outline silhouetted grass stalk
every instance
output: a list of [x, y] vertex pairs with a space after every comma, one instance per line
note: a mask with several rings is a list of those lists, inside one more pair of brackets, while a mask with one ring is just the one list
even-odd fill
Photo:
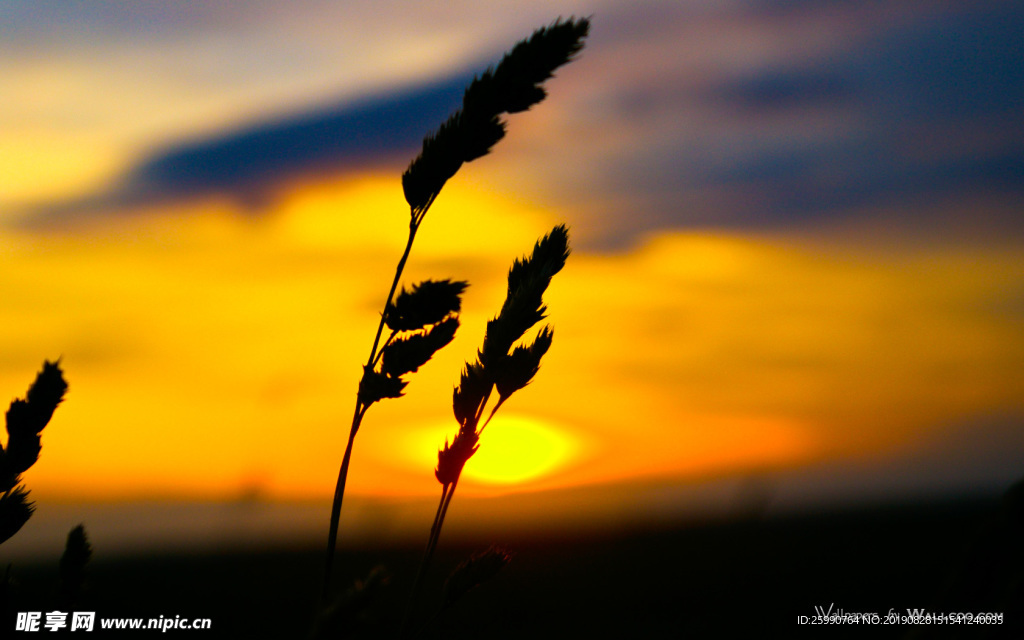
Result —
[[[499, 314], [488, 322], [484, 341], [476, 362], [467, 363], [453, 395], [453, 412], [460, 427], [453, 441], [438, 452], [438, 463], [434, 474], [443, 488], [426, 548], [414, 584], [403, 628], [407, 626], [424, 578], [432, 561], [443, 525], [465, 465], [479, 448], [481, 434], [496, 412], [512, 394], [528, 385], [538, 372], [541, 360], [553, 342], [553, 330], [548, 326], [543, 327], [531, 344], [513, 347], [534, 325], [545, 318], [547, 309], [542, 299], [552, 277], [562, 269], [569, 254], [568, 231], [564, 225], [558, 225], [546, 236], [537, 242], [531, 256], [514, 262], [508, 274], [507, 296]], [[480, 424], [495, 389], [498, 393], [498, 399], [484, 423]]]
[[[331, 511], [323, 593], [325, 600], [330, 590], [342, 504], [355, 438], [370, 405], [381, 399], [401, 396], [406, 383], [400, 376], [414, 371], [454, 337], [461, 294], [467, 283], [443, 281], [439, 283], [425, 282], [395, 296], [419, 226], [444, 185], [462, 165], [488, 154], [493, 146], [504, 137], [506, 124], [501, 116], [525, 111], [547, 97], [542, 84], [553, 75], [554, 70], [572, 60], [582, 47], [590, 26], [588, 19], [559, 19], [514, 46], [497, 65], [474, 79], [464, 92], [462, 106], [433, 133], [424, 139], [420, 154], [412, 161], [402, 177], [403, 192], [410, 207], [410, 227], [405, 249], [399, 261], [359, 386], [345, 453], [342, 460]], [[385, 324], [393, 330], [384, 345], [380, 344]], [[435, 523], [439, 532], [445, 509], [440, 507]], [[417, 332], [407, 338], [394, 339], [399, 332]]]
[[419, 637], [428, 628], [439, 619], [442, 614], [450, 608], [468, 592], [492, 578], [506, 566], [511, 560], [511, 554], [503, 548], [493, 545], [483, 552], [474, 554], [458, 565], [445, 582], [443, 598], [433, 613], [415, 633], [413, 637]]
[[[404, 252], [398, 264], [359, 386], [348, 440], [339, 473], [331, 514], [324, 584], [322, 594], [325, 599], [329, 592], [344, 491], [356, 435], [368, 408], [375, 402], [385, 398], [400, 397], [406, 384], [401, 376], [415, 371], [432, 357], [434, 353], [452, 340], [458, 325], [458, 314], [461, 304], [461, 295], [467, 284], [445, 280], [436, 282], [428, 280], [413, 286], [412, 291], [406, 292], [404, 288], [396, 299], [395, 294], [419, 227], [430, 204], [412, 210], [409, 234]], [[391, 333], [382, 346], [380, 341], [385, 325], [391, 326]], [[394, 339], [401, 332], [410, 333], [408, 337]]]
[[[368, 407], [364, 404], [358, 392], [346, 448], [338, 475], [330, 519], [325, 578], [322, 596], [327, 597], [330, 588], [337, 537], [344, 494], [355, 438]], [[378, 361], [378, 348], [385, 324], [385, 313], [392, 302], [414, 242], [417, 230], [429, 206], [429, 203], [418, 216], [412, 216], [408, 237], [405, 248], [396, 268], [396, 272], [388, 294], [367, 362], [367, 367], [373, 367]], [[389, 343], [397, 332], [392, 333]]]

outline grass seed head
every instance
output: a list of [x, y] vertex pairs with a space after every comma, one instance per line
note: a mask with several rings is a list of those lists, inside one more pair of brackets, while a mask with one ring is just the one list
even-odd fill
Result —
[[42, 423], [39, 427], [40, 431], [49, 421], [57, 407], [61, 403], [68, 388], [58, 358], [56, 362], [45, 361], [42, 369], [27, 392], [26, 398], [38, 415]]
[[73, 574], [80, 574], [86, 564], [92, 558], [92, 548], [83, 524], [79, 524], [71, 530], [68, 534], [64, 552], [60, 561], [60, 572], [62, 577], [69, 577]]
[[445, 606], [450, 606], [463, 597], [466, 593], [494, 577], [511, 562], [512, 557], [510, 553], [502, 547], [493, 546], [483, 552], [475, 554], [457, 566], [445, 583]]
[[45, 361], [43, 367], [30, 387], [25, 398], [12, 401], [5, 415], [8, 438], [7, 447], [0, 459], [0, 491], [7, 491], [17, 484], [19, 475], [31, 467], [38, 459], [41, 449], [40, 433], [49, 422], [58, 405], [62, 402], [68, 387], [58, 361], [54, 362]]
[[18, 486], [0, 496], [0, 543], [4, 542], [18, 532], [29, 519], [35, 510], [35, 504], [28, 500], [28, 491], [22, 486]]
[[495, 386], [501, 399], [506, 399], [515, 392], [527, 386], [538, 372], [541, 360], [551, 346], [553, 338], [553, 329], [549, 326], [544, 326], [533, 343], [528, 346], [518, 346], [507, 356], [499, 361], [494, 368], [494, 374]]
[[73, 608], [78, 599], [85, 581], [85, 568], [92, 556], [92, 549], [85, 531], [84, 525], [80, 524], [69, 532], [64, 551], [59, 564], [61, 607]]
[[571, 19], [557, 20], [549, 26], [538, 29], [527, 39], [519, 42], [507, 53], [493, 70], [489, 70], [470, 84], [465, 93], [463, 101], [464, 111], [480, 110], [496, 114], [522, 112], [541, 102], [547, 95], [541, 84], [552, 77], [556, 69], [571, 61], [582, 48], [584, 38], [589, 34], [589, 19]]
[[468, 430], [460, 429], [451, 444], [446, 439], [444, 448], [438, 450], [438, 464], [435, 470], [435, 476], [442, 485], [452, 484], [457, 481], [465, 464], [479, 448], [479, 437], [474, 430]]
[[342, 638], [365, 637], [362, 632], [368, 627], [372, 629], [376, 610], [390, 583], [390, 575], [381, 565], [372, 569], [364, 580], [355, 580], [353, 586], [341, 593], [334, 596], [324, 604], [319, 614], [310, 637], [319, 640]]
[[39, 420], [38, 414], [26, 400], [16, 399], [11, 404], [6, 414], [7, 429], [9, 436], [6, 450], [3, 458], [4, 472], [3, 476], [4, 482], [0, 490], [7, 490], [17, 483], [17, 477], [32, 466], [38, 459], [41, 449], [41, 442], [40, 433], [37, 427]]
[[382, 373], [374, 371], [372, 366], [364, 366], [364, 374], [360, 382], [358, 393], [360, 403], [365, 407], [385, 398], [400, 398], [407, 383], [399, 378]]
[[435, 353], [453, 340], [459, 325], [458, 315], [450, 315], [445, 319], [426, 330], [396, 339], [387, 345], [383, 350], [381, 370], [386, 375], [396, 377], [415, 371], [429, 361]]
[[461, 296], [469, 284], [464, 281], [453, 281], [447, 279], [439, 281], [427, 280], [413, 285], [408, 291], [403, 287], [396, 299], [386, 308], [384, 320], [387, 326], [394, 331], [413, 331], [441, 322], [448, 316], [461, 311]]
[[463, 145], [462, 112], [457, 112], [444, 122], [436, 132], [425, 137], [420, 155], [416, 157], [403, 174], [402, 181], [404, 195], [412, 210], [414, 216], [425, 210], [441, 190], [447, 180], [454, 176], [464, 161]]
[[541, 83], [552, 77], [555, 69], [571, 61], [582, 48], [584, 39], [589, 31], [589, 19], [557, 20], [551, 25], [537, 30], [527, 39], [516, 44], [493, 70], [489, 69], [471, 82], [464, 93], [462, 108], [446, 120], [437, 131], [424, 139], [421, 152], [410, 164], [402, 176], [403, 190], [414, 219], [421, 215], [437, 196], [446, 182], [455, 174], [464, 162], [470, 162], [487, 154], [505, 136], [505, 124], [500, 116], [526, 110], [543, 100], [547, 94]]
[[491, 390], [493, 383], [483, 365], [479, 362], [467, 363], [462, 373], [459, 384], [453, 392], [453, 410], [457, 421], [462, 429], [475, 429], [477, 418], [486, 399]]
[[543, 296], [553, 276], [562, 270], [570, 253], [567, 227], [559, 225], [536, 243], [531, 255], [514, 261], [508, 275], [507, 297], [498, 315], [488, 322], [483, 346], [479, 355], [481, 361], [489, 368], [496, 366], [509, 352], [513, 345], [533, 326], [545, 318], [547, 309], [543, 302]]

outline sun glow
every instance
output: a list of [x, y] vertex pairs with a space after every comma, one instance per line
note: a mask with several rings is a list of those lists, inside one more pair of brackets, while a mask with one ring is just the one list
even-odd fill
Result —
[[519, 484], [551, 474], [570, 460], [578, 450], [578, 444], [565, 432], [533, 418], [511, 415], [502, 417], [496, 416], [481, 436], [481, 447], [464, 468], [464, 477], [469, 480], [487, 484]]
[[[481, 436], [480, 448], [465, 467], [460, 486], [471, 490], [474, 486], [483, 489], [487, 487], [534, 485], [554, 475], [582, 456], [585, 448], [581, 439], [564, 428], [536, 417], [512, 414], [502, 416], [498, 413]], [[453, 430], [446, 425], [412, 430], [406, 439], [406, 459], [417, 468], [423, 468], [427, 465], [436, 465], [436, 451], [443, 444], [446, 432], [450, 441]]]

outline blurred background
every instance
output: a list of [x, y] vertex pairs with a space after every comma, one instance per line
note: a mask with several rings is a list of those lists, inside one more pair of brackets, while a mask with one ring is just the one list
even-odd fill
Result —
[[508, 138], [449, 182], [421, 229], [404, 282], [451, 277], [471, 281], [455, 342], [411, 378], [406, 398], [373, 406], [357, 439], [342, 527], [344, 543], [425, 538], [439, 487], [433, 477], [437, 449], [455, 430], [449, 395], [465, 360], [475, 357], [487, 321], [502, 305], [507, 267], [557, 222], [570, 225], [574, 253], [547, 296], [556, 339], [535, 382], [505, 405], [470, 464], [448, 521], [451, 532], [588, 530], [669, 525], [696, 514], [785, 513], [999, 494], [1024, 473], [1024, 198], [1024, 12], [1018, 3], [981, 0], [850, 2], [782, 0], [398, 2], [0, 2], [0, 391], [21, 398], [44, 359], [60, 358], [71, 390], [43, 435], [41, 460], [24, 476], [38, 513], [3, 549], [5, 558], [57, 557], [68, 528], [84, 520], [99, 554], [298, 541], [322, 542], [358, 379], [409, 223], [399, 177], [426, 135], [459, 105], [464, 86], [518, 40], [560, 15], [593, 16], [585, 53], [548, 83], [549, 98], [532, 111], [510, 117]]

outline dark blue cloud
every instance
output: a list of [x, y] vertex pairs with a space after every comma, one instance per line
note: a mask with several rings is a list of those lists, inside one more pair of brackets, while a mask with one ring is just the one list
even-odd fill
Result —
[[245, 205], [259, 205], [296, 177], [389, 165], [398, 173], [414, 157], [424, 136], [432, 131], [460, 105], [462, 94], [472, 75], [460, 73], [433, 83], [385, 95], [338, 104], [258, 123], [204, 139], [180, 143], [157, 151], [134, 167], [106, 190], [80, 200], [39, 207], [34, 218], [44, 221], [71, 216], [129, 208], [138, 205], [210, 195], [228, 196]]
[[738, 107], [759, 110], [788, 108], [811, 104], [838, 103], [855, 98], [860, 88], [854, 79], [846, 75], [819, 69], [814, 69], [798, 73], [782, 71], [768, 72], [723, 86], [719, 90], [719, 95], [726, 101]]
[[[1024, 194], [1024, 148], [978, 155], [964, 155], [933, 161], [909, 160], [893, 156], [897, 151], [877, 141], [854, 141], [849, 144], [832, 144], [816, 150], [773, 154], [733, 166], [717, 175], [719, 185], [756, 189], [760, 196], [758, 210], [749, 211], [744, 221], [761, 225], [789, 224], [847, 215], [859, 209], [888, 203], [931, 202], [960, 194], [976, 194], [986, 191], [999, 193], [1014, 192]], [[1006, 223], [1020, 223], [1009, 218]]]
[[320, 170], [329, 171], [392, 160], [401, 155], [410, 161], [422, 139], [460, 105], [462, 91], [470, 79], [467, 75], [457, 77], [402, 93], [342, 105], [247, 128], [232, 133], [166, 150], [142, 163], [126, 177], [126, 182], [146, 191], [166, 192], [178, 195], [212, 192], [235, 194], [253, 193], [293, 176]]
[[763, 210], [749, 213], [762, 222], [782, 223], [836, 215], [895, 199], [944, 196], [966, 191], [993, 190], [1024, 192], [1024, 52], [1020, 34], [1024, 32], [1024, 11], [1005, 7], [985, 10], [967, 9], [880, 33], [858, 50], [800, 69], [772, 71], [722, 86], [720, 96], [751, 118], [783, 109], [832, 107], [838, 130], [851, 121], [850, 132], [810, 142], [783, 140], [710, 171], [707, 177], [718, 186], [757, 190]]
[[[910, 222], [924, 221], [930, 206], [986, 194], [1024, 198], [1024, 8], [1007, 3], [984, 6], [963, 3], [959, 9], [934, 10], [862, 31], [862, 35], [814, 58], [769, 61], [745, 74], [703, 78], [704, 84], [679, 89], [671, 83], [629, 94], [627, 118], [676, 112], [685, 113], [693, 129], [662, 138], [638, 153], [621, 157], [601, 171], [599, 185], [614, 192], [618, 201], [636, 198], [650, 209], [631, 221], [631, 234], [669, 226], [781, 227], [847, 218], [867, 209], [904, 210]], [[814, 3], [767, 1], [760, 9], [824, 11]], [[1024, 233], [1024, 217], [1010, 218], [1004, 211], [996, 222], [1003, 229]], [[707, 131], [692, 114], [704, 112], [710, 115]], [[775, 22], [762, 25], [768, 38]]]
[[[871, 17], [852, 45], [849, 39], [817, 58], [780, 61], [770, 58], [746, 75], [687, 77], [653, 86], [644, 80], [608, 87], [609, 107], [579, 135], [603, 136], [603, 129], [642, 130], [644, 121], [667, 122], [680, 113], [691, 127], [655, 131], [654, 143], [638, 150], [625, 143], [621, 152], [577, 159], [579, 180], [591, 200], [635, 203], [627, 226], [609, 217], [622, 215], [618, 210], [594, 208], [595, 227], [614, 229], [619, 244], [654, 229], [695, 225], [782, 226], [842, 218], [860, 210], [910, 204], [903, 209], [925, 211], [919, 204], [988, 192], [1024, 197], [1024, 12], [1010, 3], [962, 3], [959, 9], [937, 9], [879, 27]], [[421, 139], [455, 109], [471, 74], [459, 72], [427, 85], [254, 124], [229, 132], [160, 149], [139, 163], [103, 193], [75, 202], [40, 208], [36, 213], [74, 215], [135, 206], [141, 203], [215, 194], [258, 206], [295, 178], [382, 166], [397, 175], [417, 152]], [[681, 18], [665, 7], [645, 21], [635, 14], [611, 34], [620, 49]], [[799, 8], [803, 12], [830, 11], [806, 0], [768, 0], [740, 10], [755, 14]], [[759, 26], [763, 37], [784, 37], [774, 16]], [[1001, 221], [1007, 229], [1024, 231], [1024, 218]], [[551, 190], [576, 199], [572, 185], [559, 185]], [[708, 133], [701, 130], [700, 113], [709, 114]], [[602, 82], [601, 70], [595, 70], [592, 82]], [[662, 44], [670, 55], [673, 38]], [[536, 172], [544, 178], [543, 157]], [[596, 32], [592, 46], [603, 46]]]
[[984, 10], [968, 7], [961, 11], [948, 13], [928, 22], [915, 25], [879, 42], [876, 49], [864, 60], [860, 72], [874, 80], [877, 98], [895, 114], [922, 118], [974, 118], [1021, 114], [1024, 109], [1024, 48], [1021, 35], [1024, 31], [1024, 10], [1007, 2], [1004, 6]]

